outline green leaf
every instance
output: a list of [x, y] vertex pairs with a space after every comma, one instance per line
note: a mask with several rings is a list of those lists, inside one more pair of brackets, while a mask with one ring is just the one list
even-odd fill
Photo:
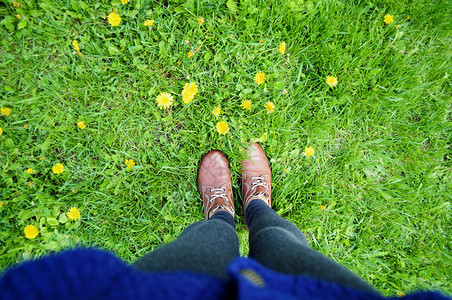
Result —
[[128, 11], [125, 15], [129, 17], [135, 17], [138, 13], [138, 11], [136, 10], [131, 10], [133, 11]]
[[290, 152], [290, 156], [291, 158], [295, 158], [299, 156], [300, 154], [300, 149], [296, 148], [298, 149], [293, 150]]
[[120, 156], [117, 154], [112, 155], [111, 157], [116, 165], [120, 164]]
[[121, 191], [121, 181], [118, 180], [116, 184], [116, 186], [114, 190], [114, 195], [118, 195]]
[[62, 224], [65, 224], [68, 220], [67, 216], [65, 215], [67, 214], [61, 214], [59, 218], [59, 222]]
[[10, 148], [14, 148], [14, 142], [11, 138], [7, 138], [9, 139], [6, 139], [5, 143], [5, 147], [6, 146]]
[[226, 4], [230, 11], [234, 13], [237, 12], [237, 4], [234, 2], [236, 1], [230, 0], [226, 3], [228, 4]]
[[59, 225], [59, 221], [55, 218], [51, 217], [47, 217], [47, 223], [52, 226], [56, 226]]
[[160, 55], [164, 55], [166, 52], [165, 43], [164, 41], [160, 41], [159, 44], [159, 51]]
[[58, 243], [54, 241], [50, 241], [50, 242], [44, 244], [43, 247], [47, 250], [54, 251], [59, 250], [60, 247], [59, 247]]
[[136, 65], [139, 70], [143, 71], [148, 69], [148, 66], [144, 64], [138, 64]]
[[55, 206], [52, 212], [52, 214], [54, 217], [58, 217], [59, 213], [60, 215], [60, 211], [59, 207]]
[[70, 230], [71, 229], [75, 229], [79, 227], [80, 226], [80, 222], [67, 222], [65, 225], [66, 229]]
[[26, 27], [27, 25], [27, 20], [24, 20], [20, 21], [18, 25], [18, 29], [22, 29]]
[[82, 9], [86, 11], [89, 11], [89, 7], [85, 2], [81, 1], [78, 2]]
[[79, 12], [80, 12], [80, 8], [81, 8], [78, 2], [74, 0], [71, 0], [71, 6], [74, 11]]
[[40, 214], [40, 209], [36, 208], [35, 209], [27, 210], [21, 210], [18, 214], [18, 219], [22, 221], [28, 220], [29, 218], [34, 217], [38, 215], [39, 212]]
[[156, 110], [154, 112], [154, 116], [158, 123], [159, 122], [160, 122], [161, 119], [160, 112]]
[[4, 18], [0, 23], [1, 24], [5, 26], [9, 31], [14, 31], [14, 27], [13, 22], [14, 18], [10, 16], [8, 16]]
[[116, 47], [110, 44], [108, 46], [108, 51], [110, 55], [117, 55], [121, 53]]
[[45, 14], [41, 11], [37, 10], [31, 10], [27, 12], [29, 13], [29, 15], [35, 18], [37, 18]]
[[280, 90], [284, 88], [285, 84], [285, 82], [283, 81], [279, 81], [275, 83], [274, 88], [278, 90]]
[[43, 152], [45, 152], [49, 149], [51, 140], [51, 137], [49, 136], [40, 147]]
[[212, 53], [213, 52], [209, 51], [205, 53], [204, 58], [205, 62], [207, 62], [211, 59], [212, 55]]
[[250, 18], [251, 19], [249, 19], [246, 21], [246, 25], [248, 28], [252, 28], [256, 26], [256, 24], [255, 20]]
[[156, 87], [151, 87], [148, 92], [148, 97], [150, 97], [155, 94], [156, 89], [154, 88]]
[[253, 91], [252, 89], [248, 88], [247, 88], [242, 91], [242, 92], [244, 96], [251, 94]]

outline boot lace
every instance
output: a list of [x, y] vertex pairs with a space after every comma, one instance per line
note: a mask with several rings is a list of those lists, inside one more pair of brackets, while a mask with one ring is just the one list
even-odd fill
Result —
[[226, 193], [224, 193], [225, 191], [225, 189], [221, 188], [213, 188], [215, 189], [210, 189], [210, 193], [216, 193], [210, 195], [210, 199], [209, 202], [212, 203], [215, 199], [220, 198], [222, 198], [225, 202], [229, 202], [229, 200]]
[[209, 214], [212, 213], [212, 216], [217, 210], [221, 209], [224, 209], [228, 211], [233, 214], [236, 213], [231, 209], [230, 205], [230, 201], [226, 193], [225, 194], [225, 189], [221, 188], [213, 188], [215, 189], [210, 189], [210, 193], [215, 193], [210, 195], [209, 203], [211, 204], [218, 198], [222, 198], [227, 205], [219, 205], [215, 207], [210, 211], [209, 210]]
[[[257, 197], [264, 196], [268, 197], [269, 195], [268, 184], [265, 182], [263, 177], [251, 177], [251, 187], [252, 195]], [[260, 190], [262, 191], [257, 191], [255, 190], [259, 188], [257, 187], [262, 187], [263, 189], [264, 190], [263, 192], [261, 188]]]

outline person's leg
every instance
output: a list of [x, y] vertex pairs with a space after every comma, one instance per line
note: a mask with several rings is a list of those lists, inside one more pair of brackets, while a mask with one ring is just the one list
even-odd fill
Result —
[[235, 223], [234, 219], [235, 209], [233, 198], [230, 169], [227, 159], [221, 151], [211, 150], [203, 156], [198, 172], [197, 184], [202, 201], [206, 221], [197, 222], [186, 228], [176, 240], [155, 250], [135, 262], [133, 266], [138, 269], [148, 271], [192, 271], [210, 274], [219, 277], [227, 278], [226, 266], [239, 255], [239, 248], [238, 237], [235, 230]]
[[235, 230], [235, 223], [233, 217], [228, 213], [223, 211], [219, 211], [212, 216], [209, 220], [195, 223], [185, 229], [176, 240], [161, 247], [147, 254], [132, 264], [134, 268], [144, 271], [191, 271], [208, 274], [218, 277], [227, 278], [226, 266], [239, 255], [239, 246], [238, 237]]
[[305, 275], [324, 280], [350, 286], [362, 290], [376, 292], [373, 287], [344, 267], [309, 247], [307, 240], [297, 227], [277, 214], [271, 207], [271, 169], [264, 151], [258, 143], [252, 143], [247, 150], [248, 158], [241, 162], [242, 170], [242, 179], [241, 177], [243, 205], [250, 236], [250, 251], [249, 255], [263, 265], [278, 272], [297, 275]]
[[281, 217], [261, 199], [256, 199], [249, 202], [246, 211], [246, 221], [249, 229], [250, 241], [250, 251], [249, 256], [256, 260], [263, 265], [278, 272], [297, 275], [304, 275], [366, 291], [378, 293], [372, 286], [343, 266], [339, 264], [317, 251], [311, 249], [305, 237], [299, 229], [290, 222]]

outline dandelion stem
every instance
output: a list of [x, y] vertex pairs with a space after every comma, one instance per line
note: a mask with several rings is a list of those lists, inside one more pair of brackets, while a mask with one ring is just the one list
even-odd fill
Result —
[[199, 51], [203, 44], [203, 41], [200, 46], [194, 50], [193, 55], [194, 55]]
[[167, 110], [168, 114], [173, 122], [174, 121], [175, 121], [172, 117], [171, 113], [168, 107]]

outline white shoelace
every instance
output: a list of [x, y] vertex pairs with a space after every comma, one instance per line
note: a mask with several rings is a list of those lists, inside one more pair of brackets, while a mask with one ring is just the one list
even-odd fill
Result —
[[[212, 189], [210, 190], [211, 194], [212, 192], [216, 193], [210, 195], [209, 203], [211, 203], [218, 198], [222, 198], [224, 201], [230, 205], [230, 201], [226, 193], [224, 193], [225, 191], [225, 189], [221, 188], [215, 188], [217, 189]], [[232, 214], [236, 213], [235, 212], [231, 210], [232, 209], [228, 206], [222, 205], [218, 205], [210, 211], [208, 213], [213, 215], [216, 211], [220, 209], [224, 209], [228, 211]]]
[[[251, 177], [251, 185], [252, 195], [258, 197], [263, 195], [268, 196], [269, 194], [268, 186], [263, 177]], [[257, 187], [263, 187], [265, 190], [265, 192], [256, 192]]]
[[225, 193], [225, 189], [221, 188], [215, 188], [217, 189], [211, 189], [210, 192], [211, 193], [213, 192], [216, 193], [209, 196], [211, 197], [209, 201], [211, 204], [215, 199], [220, 197], [221, 198], [226, 202], [230, 202], [229, 201], [227, 194]]

